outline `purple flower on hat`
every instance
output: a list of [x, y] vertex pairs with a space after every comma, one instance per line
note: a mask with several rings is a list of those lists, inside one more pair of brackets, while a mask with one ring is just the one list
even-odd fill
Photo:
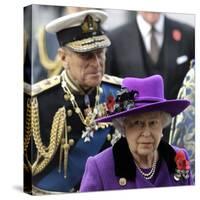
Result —
[[134, 107], [135, 101], [135, 97], [140, 93], [137, 91], [132, 90], [129, 92], [127, 88], [122, 88], [118, 93], [116, 99], [116, 103], [114, 107], [114, 112], [120, 112], [125, 110], [129, 110], [129, 109]]
[[149, 77], [143, 78], [128, 77], [123, 79], [121, 87], [123, 89], [119, 93], [116, 98], [116, 103], [114, 107], [114, 112], [108, 113], [109, 115], [105, 117], [95, 120], [98, 122], [108, 122], [112, 121], [112, 119], [126, 116], [132, 114], [137, 114], [142, 112], [159, 111], [163, 111], [169, 113], [173, 117], [183, 111], [191, 103], [187, 100], [180, 100], [175, 99], [169, 100], [165, 99], [164, 94], [164, 87], [163, 78], [159, 75], [154, 75]]

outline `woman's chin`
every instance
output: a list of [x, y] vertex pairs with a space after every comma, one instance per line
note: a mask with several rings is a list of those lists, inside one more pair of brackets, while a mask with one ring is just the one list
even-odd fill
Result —
[[144, 147], [146, 148], [143, 148], [139, 150], [139, 154], [144, 156], [147, 155], [151, 154], [153, 152], [153, 148], [149, 147]]

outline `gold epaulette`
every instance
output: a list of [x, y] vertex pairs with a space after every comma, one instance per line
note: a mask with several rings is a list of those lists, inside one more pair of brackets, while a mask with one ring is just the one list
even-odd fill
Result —
[[32, 97], [37, 95], [57, 85], [61, 82], [61, 80], [60, 76], [53, 76], [53, 77], [40, 81], [39, 82], [32, 85], [27, 83], [24, 83], [24, 92], [29, 95], [32, 96]]
[[104, 74], [102, 81], [105, 82], [106, 82], [117, 85], [121, 85], [122, 82], [122, 78], [121, 78], [114, 76], [106, 74]]

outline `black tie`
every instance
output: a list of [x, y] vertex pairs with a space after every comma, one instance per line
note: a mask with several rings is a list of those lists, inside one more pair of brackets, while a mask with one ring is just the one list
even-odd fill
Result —
[[159, 50], [160, 50], [158, 45], [157, 40], [155, 35], [156, 31], [153, 25], [151, 29], [151, 33], [150, 48], [151, 48], [150, 51], [150, 56], [153, 62], [156, 63], [157, 63], [159, 54]]

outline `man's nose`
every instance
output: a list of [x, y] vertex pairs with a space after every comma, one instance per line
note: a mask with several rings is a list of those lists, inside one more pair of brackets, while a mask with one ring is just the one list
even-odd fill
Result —
[[93, 53], [91, 57], [92, 61], [92, 62], [96, 64], [95, 66], [100, 66], [100, 62], [101, 58], [96, 55], [98, 54], [94, 53]]

